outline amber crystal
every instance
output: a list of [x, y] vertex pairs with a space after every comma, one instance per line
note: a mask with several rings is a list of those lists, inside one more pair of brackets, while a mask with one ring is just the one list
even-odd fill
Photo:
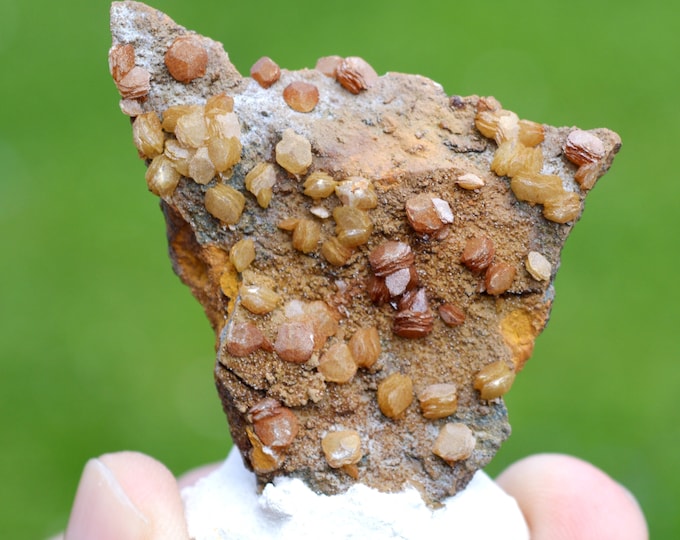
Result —
[[172, 195], [180, 180], [180, 174], [175, 168], [172, 161], [162, 154], [153, 159], [145, 175], [149, 189], [153, 193], [162, 197], [167, 197]]
[[[286, 315], [292, 320], [301, 320], [312, 325], [313, 330], [315, 337], [315, 349], [319, 350], [324, 347], [327, 338], [336, 334], [339, 328], [339, 321], [341, 317], [339, 313], [325, 302], [320, 300], [309, 302], [305, 302], [297, 300], [293, 300], [286, 304]], [[340, 336], [344, 335], [344, 331]]]
[[209, 115], [206, 111], [205, 115], [208, 131], [208, 135], [211, 137], [220, 137], [226, 139], [234, 138], [239, 139], [241, 132], [238, 117], [234, 112], [227, 112]]
[[373, 304], [379, 306], [389, 301], [390, 301], [390, 292], [386, 286], [384, 278], [374, 276], [370, 276], [367, 281], [366, 286], [368, 296]]
[[310, 142], [304, 137], [296, 133], [291, 129], [286, 129], [281, 139], [276, 146], [276, 162], [293, 175], [304, 174], [312, 163], [311, 146]]
[[299, 221], [299, 218], [285, 218], [277, 223], [277, 228], [288, 231], [294, 231]]
[[541, 281], [546, 281], [550, 279], [552, 272], [552, 265], [541, 253], [534, 251], [528, 253], [525, 264], [526, 269], [534, 279]]
[[187, 149], [180, 144], [175, 138], [168, 138], [165, 142], [165, 147], [164, 154], [170, 160], [177, 171], [183, 176], [189, 176], [189, 164], [194, 153], [192, 149]]
[[464, 189], [468, 190], [472, 190], [480, 188], [484, 186], [485, 184], [484, 180], [475, 174], [473, 173], [467, 173], [458, 177], [456, 181], [457, 184]]
[[242, 285], [239, 291], [240, 304], [253, 314], [261, 315], [269, 313], [275, 309], [281, 301], [281, 297], [274, 291], [266, 286], [258, 285]]
[[517, 199], [521, 201], [526, 201], [533, 204], [538, 203], [543, 204], [547, 201], [560, 196], [563, 192], [562, 180], [559, 176], [546, 174], [540, 174], [522, 173], [511, 179], [510, 187]]
[[352, 249], [341, 244], [337, 237], [333, 236], [325, 241], [322, 245], [321, 250], [322, 255], [326, 261], [335, 266], [342, 266], [346, 264], [352, 255], [353, 251]]
[[542, 124], [527, 120], [519, 120], [519, 131], [518, 133], [519, 141], [526, 146], [531, 147], [535, 147], [544, 141], [544, 128]]
[[240, 240], [231, 247], [229, 254], [230, 261], [238, 272], [243, 272], [254, 260], [256, 255], [254, 243], [252, 239], [249, 238]]
[[605, 147], [601, 140], [592, 134], [582, 130], [577, 129], [570, 132], [565, 143], [564, 148], [565, 155], [569, 160], [577, 165], [583, 165], [595, 162], [602, 158], [605, 153]]
[[276, 173], [273, 165], [265, 162], [260, 162], [245, 176], [245, 188], [256, 197], [259, 205], [263, 208], [267, 208], [271, 200], [272, 194], [272, 189], [276, 182]]
[[226, 342], [227, 351], [231, 354], [237, 357], [247, 356], [257, 350], [263, 345], [265, 338], [263, 334], [255, 324], [249, 322], [233, 324], [229, 330]]
[[193, 35], [185, 35], [177, 38], [168, 49], [165, 55], [165, 64], [172, 77], [178, 81], [184, 83], [188, 83], [197, 78], [202, 77], [205, 73], [208, 61], [208, 55], [199, 38]]
[[418, 338], [422, 338], [428, 335], [432, 332], [433, 328], [434, 317], [431, 311], [416, 312], [409, 310], [400, 311], [395, 315], [392, 329], [393, 333], [401, 337], [413, 339]]
[[178, 119], [181, 117], [192, 112], [201, 112], [201, 107], [196, 105], [174, 105], [164, 110], [162, 116], [162, 128], [167, 132], [174, 133]]
[[316, 106], [319, 100], [319, 93], [318, 89], [315, 85], [301, 81], [295, 81], [287, 86], [283, 91], [283, 97], [285, 101], [293, 110], [304, 113], [311, 112]]
[[376, 363], [382, 351], [380, 341], [380, 337], [376, 326], [367, 327], [361, 328], [353, 334], [349, 342], [349, 347], [355, 362], [359, 367], [370, 368]]
[[336, 70], [336, 78], [341, 85], [347, 90], [354, 94], [367, 90], [376, 84], [378, 80], [378, 76], [374, 69], [363, 59], [359, 57], [347, 57], [341, 61]]
[[543, 156], [540, 147], [532, 148], [514, 140], [509, 140], [501, 143], [494, 156], [490, 169], [500, 176], [506, 176], [513, 177], [520, 173], [537, 173], [541, 170], [543, 163]]
[[428, 386], [418, 394], [418, 398], [423, 416], [429, 419], [438, 419], [447, 417], [455, 413], [458, 405], [457, 392], [457, 387], [451, 383], [436, 383]]
[[221, 93], [210, 97], [206, 100], [205, 107], [205, 112], [206, 118], [220, 114], [225, 114], [233, 112], [234, 101], [233, 97], [228, 95], [225, 93]]
[[378, 198], [370, 180], [357, 176], [353, 176], [336, 184], [335, 189], [335, 194], [343, 205], [355, 207], [364, 210], [369, 210], [377, 207], [378, 203]]
[[140, 99], [145, 97], [149, 93], [150, 87], [150, 73], [143, 68], [135, 66], [118, 80], [116, 81], [116, 85], [122, 97], [129, 99]]
[[338, 240], [343, 246], [351, 248], [359, 246], [367, 242], [373, 230], [373, 226], [368, 214], [364, 211], [354, 207], [339, 206], [333, 210], [333, 214], [336, 224], [336, 229]]
[[331, 217], [331, 213], [326, 206], [318, 204], [309, 208], [309, 212], [313, 215], [323, 220], [325, 220]]
[[179, 116], [175, 124], [174, 132], [177, 139], [184, 147], [196, 149], [203, 146], [208, 136], [208, 131], [207, 126], [202, 108], [194, 108], [186, 114]]
[[477, 112], [488, 111], [499, 111], [503, 109], [500, 103], [495, 97], [491, 96], [481, 96], [477, 102]]
[[486, 366], [478, 372], [474, 380], [474, 388], [479, 391], [482, 399], [487, 400], [498, 398], [508, 392], [514, 382], [515, 376], [515, 371], [509, 367], [507, 363], [501, 359]]
[[111, 48], [109, 52], [109, 67], [110, 73], [117, 84], [119, 83], [120, 79], [130, 72], [135, 65], [135, 54], [134, 47], [130, 44], [119, 44]]
[[336, 55], [332, 55], [319, 58], [314, 68], [318, 71], [329, 77], [334, 78], [336, 77], [337, 69], [341, 63], [343, 59], [342, 57]]
[[426, 290], [423, 286], [419, 288], [409, 291], [400, 298], [397, 304], [398, 310], [403, 311], [410, 310], [416, 312], [424, 312], [429, 310], [429, 302]]
[[444, 323], [448, 325], [453, 327], [461, 325], [465, 320], [465, 312], [457, 306], [451, 303], [443, 303], [439, 308], [439, 314]]
[[280, 67], [270, 58], [265, 56], [260, 58], [251, 68], [250, 73], [252, 78], [263, 88], [268, 88], [276, 82], [280, 77]]
[[245, 197], [241, 193], [230, 186], [222, 184], [218, 184], [207, 190], [205, 196], [205, 207], [208, 212], [226, 224], [231, 225], [238, 223], [245, 205]]
[[152, 158], [162, 153], [164, 146], [164, 140], [165, 140], [160, 121], [156, 113], [152, 111], [141, 115], [136, 118], [133, 123], [133, 140], [142, 158]]
[[320, 237], [320, 227], [318, 223], [310, 219], [300, 219], [297, 224], [293, 232], [292, 243], [294, 248], [303, 253], [309, 253], [315, 250], [318, 244]]
[[301, 320], [309, 322], [312, 326], [314, 332], [315, 342], [315, 349], [318, 350], [322, 348], [325, 343], [327, 338], [336, 334], [339, 326], [338, 322], [340, 315], [324, 301], [315, 301], [303, 304], [303, 315]]
[[485, 278], [485, 286], [487, 294], [495, 295], [499, 295], [505, 292], [511, 287], [516, 274], [516, 270], [515, 267], [503, 262], [496, 262], [487, 268]]
[[402, 269], [408, 268], [413, 264], [415, 259], [412, 249], [408, 244], [398, 241], [386, 241], [381, 244], [372, 250], [369, 255], [369, 262], [375, 275], [382, 277]]
[[285, 448], [291, 444], [299, 432], [299, 423], [294, 413], [289, 409], [273, 398], [264, 398], [248, 410], [247, 415], [248, 419], [253, 423], [253, 429], [259, 440], [267, 447], [277, 449]]
[[495, 136], [494, 138], [498, 145], [506, 141], [515, 141], [519, 139], [519, 119], [517, 115], [510, 111], [499, 111], [496, 113], [498, 116], [498, 122]]
[[399, 417], [409, 406], [413, 400], [413, 386], [412, 381], [409, 377], [399, 373], [394, 373], [378, 384], [377, 394], [378, 404], [383, 414], [388, 417], [393, 418]]
[[492, 263], [495, 253], [493, 243], [488, 237], [482, 236], [471, 237], [466, 243], [464, 250], [461, 256], [461, 263], [474, 272], [479, 272], [486, 269]]
[[433, 447], [433, 452], [447, 462], [452, 464], [455, 462], [467, 459], [472, 453], [476, 444], [476, 439], [469, 427], [461, 423], [448, 423], [442, 427]]
[[281, 359], [294, 363], [304, 363], [310, 358], [314, 350], [314, 333], [313, 328], [308, 322], [298, 322], [295, 321], [282, 324], [279, 328], [276, 339], [273, 346], [275, 351]]
[[283, 455], [276, 449], [265, 446], [250, 426], [245, 428], [247, 438], [250, 446], [247, 453], [249, 461], [255, 473], [260, 474], [270, 473], [279, 469], [283, 462]]
[[217, 172], [225, 172], [239, 162], [242, 148], [238, 139], [234, 137], [229, 138], [215, 137], [211, 137], [207, 143], [207, 149], [210, 160]]
[[319, 171], [310, 174], [306, 179], [303, 185], [304, 189], [304, 194], [314, 199], [322, 199], [328, 197], [334, 193], [337, 183], [331, 176], [326, 173]]
[[493, 111], [485, 110], [480, 110], [475, 117], [475, 127], [486, 137], [494, 139], [498, 128], [498, 116]]
[[217, 171], [210, 157], [209, 149], [205, 147], [199, 147], [190, 159], [188, 168], [189, 176], [197, 183], [204, 185], [209, 183], [214, 178]]
[[562, 193], [545, 201], [543, 212], [543, 216], [547, 219], [554, 222], [563, 224], [575, 220], [580, 214], [581, 206], [580, 197], [575, 192], [562, 192]]
[[602, 164], [598, 161], [584, 164], [580, 166], [574, 176], [574, 178], [582, 190], [587, 191], [592, 188], [603, 173]]
[[434, 316], [430, 308], [425, 288], [421, 287], [407, 292], [400, 300], [398, 304], [398, 311], [394, 318], [392, 331], [397, 335], [412, 339], [425, 337], [433, 331]]
[[122, 113], [127, 116], [132, 117], [138, 116], [143, 113], [143, 109], [142, 104], [138, 100], [130, 98], [122, 98], [119, 103], [119, 107]]
[[361, 438], [358, 432], [354, 430], [342, 430], [340, 431], [333, 431], [324, 436], [322, 440], [322, 448], [326, 459], [329, 465], [334, 468], [338, 468], [359, 462], [362, 456], [361, 443]]
[[452, 223], [454, 218], [449, 203], [431, 193], [423, 193], [407, 199], [405, 207], [409, 222], [415, 231], [422, 234], [435, 234], [448, 224]]
[[357, 366], [350, 349], [345, 343], [336, 343], [329, 348], [319, 361], [318, 370], [328, 382], [345, 383], [350, 381], [357, 371]]

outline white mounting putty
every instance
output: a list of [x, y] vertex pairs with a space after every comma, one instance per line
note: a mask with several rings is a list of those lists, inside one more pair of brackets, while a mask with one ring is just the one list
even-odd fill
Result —
[[398, 493], [383, 493], [358, 483], [343, 494], [330, 496], [316, 494], [300, 480], [282, 477], [267, 485], [261, 494], [257, 494], [255, 475], [244, 468], [239, 452], [234, 449], [220, 468], [182, 492], [190, 536], [194, 540], [303, 540], [307, 539], [342, 540], [350, 539], [375, 540], [399, 539], [408, 540], [446, 538], [484, 540], [529, 540], [528, 528], [516, 502], [482, 471], [478, 471], [466, 489], [445, 501], [442, 508], [435, 510], [428, 508], [414, 488]]

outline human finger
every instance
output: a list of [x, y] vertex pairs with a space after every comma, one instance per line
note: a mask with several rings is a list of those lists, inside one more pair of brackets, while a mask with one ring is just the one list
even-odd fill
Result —
[[629, 491], [593, 465], [573, 457], [555, 454], [540, 454], [520, 460], [506, 469], [496, 480], [501, 487], [516, 499], [528, 523], [532, 540], [584, 540], [588, 539], [609, 540], [647, 540], [648, 536], [646, 521], [638, 503]]
[[66, 540], [189, 540], [178, 485], [173, 475], [163, 464], [148, 456], [135, 452], [119, 452], [92, 459], [85, 466], [77, 491], [69, 522], [64, 536]]

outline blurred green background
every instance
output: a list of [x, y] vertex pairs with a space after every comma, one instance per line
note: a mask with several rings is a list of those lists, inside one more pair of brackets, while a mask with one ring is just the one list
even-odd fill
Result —
[[[515, 433], [489, 469], [494, 474], [519, 457], [538, 451], [568, 452], [593, 462], [629, 488], [640, 499], [654, 538], [679, 538], [680, 348], [678, 341], [680, 183], [677, 177], [680, 73], [679, 6], [665, 0], [601, 2], [487, 1], [482, 3], [392, 0], [327, 2], [279, 1], [156, 0], [154, 5], [182, 24], [222, 42], [242, 74], [265, 53], [290, 70], [313, 66], [320, 55], [362, 55], [381, 73], [388, 71], [417, 72], [440, 82], [448, 93], [493, 95], [521, 117], [555, 125], [602, 126], [619, 131], [625, 144], [611, 171], [590, 195], [585, 215], [566, 244], [551, 322], [508, 398]], [[205, 462], [223, 459], [230, 444], [212, 379], [213, 335], [199, 306], [172, 272], [166, 254], [164, 225], [156, 198], [146, 191], [143, 162], [136, 157], [128, 121], [118, 110], [118, 95], [108, 73], [108, 2], [97, 0], [0, 0], [0, 167], [0, 417], [2, 424], [0, 451], [0, 537], [16, 539], [43, 538], [64, 528], [82, 466], [89, 457], [122, 449], [137, 449], [161, 459], [177, 474]]]

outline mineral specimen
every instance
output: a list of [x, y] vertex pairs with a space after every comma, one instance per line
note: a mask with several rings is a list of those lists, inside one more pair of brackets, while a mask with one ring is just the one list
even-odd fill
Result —
[[510, 433], [503, 398], [532, 352], [534, 340], [546, 324], [553, 298], [553, 282], [562, 246], [582, 211], [586, 193], [610, 165], [621, 144], [618, 135], [606, 129], [556, 128], [521, 119], [491, 97], [448, 97], [439, 85], [424, 77], [394, 73], [379, 76], [363, 58], [323, 57], [314, 69], [287, 71], [267, 57], [254, 64], [251, 79], [240, 75], [219, 43], [186, 30], [158, 11], [136, 2], [115, 2], [111, 10], [112, 45], [109, 62], [125, 114], [133, 117], [134, 144], [149, 166], [146, 178], [165, 215], [173, 267], [203, 306], [218, 338], [215, 379], [235, 444], [262, 485], [279, 474], [301, 478], [318, 493], [340, 493], [357, 481], [384, 491], [396, 491], [413, 484], [432, 505], [463, 488], [476, 470], [487, 464]]

